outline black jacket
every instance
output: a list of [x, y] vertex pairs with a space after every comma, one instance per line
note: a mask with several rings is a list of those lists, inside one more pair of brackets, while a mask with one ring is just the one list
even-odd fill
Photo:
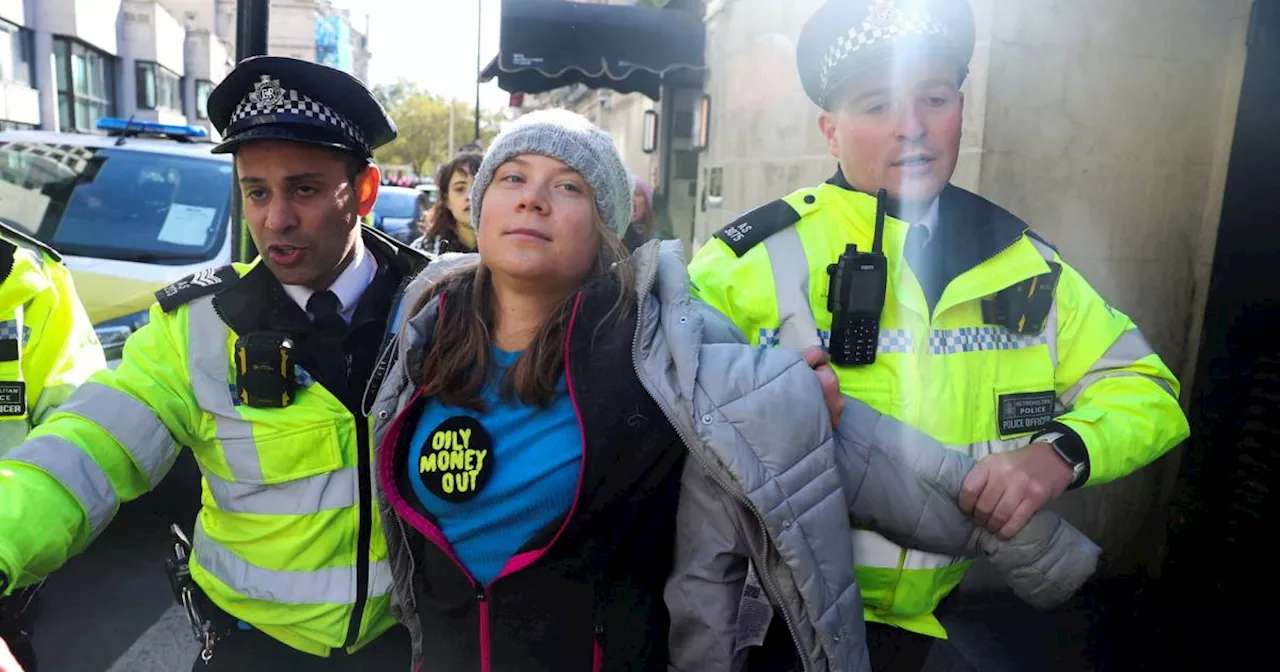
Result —
[[[583, 434], [583, 459], [578, 492], [567, 519], [550, 524], [520, 550], [541, 551], [527, 568], [499, 577], [486, 588], [477, 585], [450, 553], [423, 533], [441, 534], [405, 523], [416, 564], [414, 591], [424, 637], [425, 670], [516, 672], [551, 670], [570, 672], [666, 669], [668, 619], [661, 595], [670, 570], [680, 473], [685, 454], [681, 440], [642, 386], [631, 365], [635, 315], [601, 324], [614, 302], [616, 291], [603, 283], [580, 293], [567, 342], [568, 360], [565, 373]], [[408, 503], [416, 503], [405, 468], [410, 438], [424, 405], [421, 399], [401, 414], [384, 439], [383, 452], [396, 465], [394, 486]], [[421, 505], [415, 505], [428, 522], [434, 522]]]

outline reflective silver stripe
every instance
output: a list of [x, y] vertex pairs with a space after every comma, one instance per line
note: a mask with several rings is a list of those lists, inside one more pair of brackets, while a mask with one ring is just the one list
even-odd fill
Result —
[[1147, 379], [1159, 386], [1176, 399], [1177, 395], [1169, 381], [1124, 369], [1155, 353], [1139, 330], [1135, 327], [1121, 335], [1103, 355], [1094, 363], [1089, 372], [1080, 378], [1062, 397], [1063, 402], [1069, 408], [1073, 407], [1084, 390], [1095, 383], [1106, 379], [1124, 377], [1138, 377]]
[[779, 320], [779, 344], [797, 350], [821, 344], [809, 301], [809, 278], [807, 257], [795, 226], [790, 226], [766, 239], [764, 244], [769, 257], [775, 287], [776, 303]]
[[858, 529], [853, 531], [853, 541], [855, 564], [859, 566], [871, 567], [898, 568], [902, 555], [903, 548], [877, 533], [869, 530]]
[[936, 554], [912, 549], [908, 549], [903, 564], [903, 569], [916, 570], [934, 570], [949, 567], [964, 559], [962, 558]]
[[[354, 565], [309, 571], [285, 571], [265, 569], [252, 564], [207, 536], [199, 519], [193, 537], [194, 562], [235, 592], [253, 599], [289, 604], [351, 604], [355, 602], [357, 569]], [[389, 564], [385, 559], [370, 563], [368, 595], [374, 597], [387, 594], [390, 590], [391, 576]]]
[[166, 427], [149, 407], [128, 394], [103, 384], [90, 382], [83, 385], [60, 407], [58, 411], [74, 414], [95, 424], [118, 442], [130, 454], [137, 465], [147, 472], [149, 482], [153, 488], [165, 477], [176, 459], [179, 448]]
[[349, 467], [296, 480], [270, 485], [243, 483], [228, 481], [202, 468], [202, 473], [219, 510], [235, 513], [278, 515], [302, 515], [355, 506], [358, 502], [358, 473], [355, 467]]
[[[1057, 348], [1057, 326], [1058, 316], [1056, 287], [1055, 293], [1045, 325], [1043, 334], [1050, 353], [1052, 365], [1055, 371], [1058, 363]], [[1057, 258], [1054, 250], [1045, 243], [1028, 236], [1028, 239], [1041, 255], [1046, 262], [1055, 262]]]
[[42, 389], [34, 408], [30, 412], [33, 426], [37, 426], [46, 421], [48, 417], [59, 410], [59, 406], [72, 396], [79, 387], [75, 384], [64, 383], [46, 387]]
[[263, 480], [252, 424], [243, 420], [236, 410], [229, 386], [230, 360], [227, 344], [229, 329], [214, 310], [211, 297], [203, 297], [188, 304], [188, 340], [189, 376], [196, 399], [202, 409], [215, 417], [216, 433], [221, 443], [225, 460], [237, 483], [262, 484]]
[[108, 476], [87, 452], [69, 441], [53, 435], [43, 435], [26, 442], [9, 453], [5, 459], [30, 464], [42, 469], [56, 479], [75, 496], [87, 514], [90, 528], [90, 539], [95, 539], [112, 519], [118, 506], [118, 499]]
[[855, 564], [862, 567], [873, 567], [894, 569], [929, 570], [944, 568], [955, 564], [960, 558], [910, 549], [905, 549], [877, 533], [867, 530], [855, 530], [853, 536]]
[[0, 420], [0, 458], [4, 457], [7, 451], [20, 445], [30, 431], [30, 427], [26, 418], [12, 418], [5, 420]]
[[369, 583], [368, 594], [369, 598], [379, 597], [387, 594], [391, 592], [393, 581], [390, 563], [388, 560], [371, 561], [369, 571]]

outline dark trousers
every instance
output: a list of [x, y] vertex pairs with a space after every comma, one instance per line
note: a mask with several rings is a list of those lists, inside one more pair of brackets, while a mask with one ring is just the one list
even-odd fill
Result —
[[32, 640], [32, 631], [35, 619], [32, 607], [36, 594], [34, 588], [24, 591], [20, 591], [6, 598], [0, 599], [0, 635], [25, 672], [36, 672], [38, 668]]
[[1173, 654], [1164, 620], [1174, 617], [1144, 596], [1139, 585], [1119, 580], [1115, 585], [1099, 584], [1079, 593], [1073, 600], [1051, 611], [1040, 611], [1007, 594], [953, 594], [944, 600], [935, 614], [948, 632], [948, 640], [939, 640], [876, 624], [867, 623], [868, 646], [874, 672], [1065, 672], [1128, 672], [1197, 670], [1205, 667], [1186, 664]]
[[311, 655], [292, 648], [256, 630], [242, 631], [238, 630], [218, 640], [214, 648], [213, 655], [207, 664], [197, 658], [192, 672], [331, 672], [408, 672], [411, 664], [411, 645], [407, 629], [397, 626], [353, 654], [336, 651], [326, 658]]

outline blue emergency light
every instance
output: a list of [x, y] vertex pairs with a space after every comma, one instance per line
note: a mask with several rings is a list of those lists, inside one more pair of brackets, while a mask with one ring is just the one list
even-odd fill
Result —
[[129, 120], [117, 118], [101, 118], [97, 123], [97, 129], [105, 131], [112, 131], [120, 133], [132, 133], [162, 135], [171, 137], [200, 138], [207, 137], [208, 133], [203, 127], [191, 125], [176, 125], [145, 121]]

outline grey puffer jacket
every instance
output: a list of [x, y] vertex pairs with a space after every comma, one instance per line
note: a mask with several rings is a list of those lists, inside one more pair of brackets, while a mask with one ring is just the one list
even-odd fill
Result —
[[[921, 434], [904, 433], [869, 408], [850, 399], [836, 440], [817, 379], [797, 352], [751, 348], [724, 315], [690, 297], [681, 243], [653, 240], [633, 255], [641, 305], [633, 356], [643, 386], [663, 410], [689, 449], [676, 524], [676, 557], [665, 595], [671, 617], [670, 664], [683, 672], [710, 672], [742, 668], [745, 652], [735, 653], [737, 615], [749, 562], [755, 567], [767, 598], [784, 618], [805, 670], [868, 671], [861, 600], [855, 580], [850, 518], [916, 548], [959, 555], [986, 555], [1007, 574], [1016, 591], [1034, 603], [1048, 605], [1070, 596], [1094, 570], [1098, 548], [1053, 513], [1042, 512], [1010, 543], [976, 530], [955, 504], [961, 482], [972, 462]], [[416, 393], [407, 371], [421, 362], [421, 349], [436, 318], [433, 305], [415, 314], [398, 316], [399, 329], [382, 355], [382, 384], [373, 403], [374, 439], [379, 448], [392, 420]], [[414, 563], [404, 526], [380, 490], [379, 501], [393, 573], [392, 612], [411, 631], [415, 662], [422, 658], [420, 626], [414, 612]], [[431, 264], [407, 289], [402, 305], [413, 306], [432, 283], [453, 269], [476, 264], [477, 255], [446, 255]]]

